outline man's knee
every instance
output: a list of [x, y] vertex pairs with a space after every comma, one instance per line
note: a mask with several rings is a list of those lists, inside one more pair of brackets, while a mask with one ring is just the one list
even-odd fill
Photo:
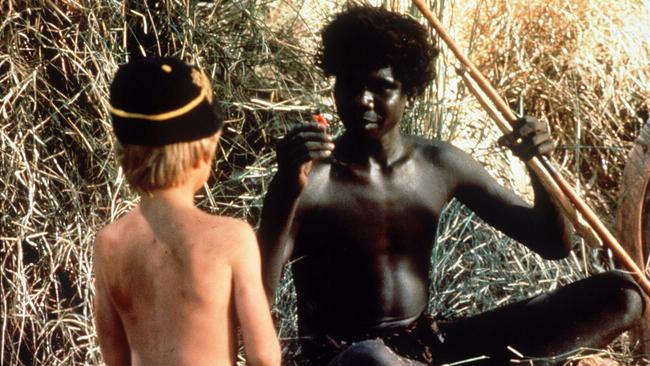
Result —
[[329, 365], [332, 366], [357, 365], [377, 366], [400, 365], [400, 360], [398, 356], [380, 340], [366, 340], [353, 344], [335, 358]]
[[641, 317], [646, 307], [645, 299], [642, 290], [630, 276], [624, 273], [616, 271], [611, 271], [598, 275], [603, 282], [603, 290], [607, 290], [602, 294], [606, 297], [604, 300], [611, 302], [613, 307], [618, 308], [622, 317], [622, 321], [630, 326]]

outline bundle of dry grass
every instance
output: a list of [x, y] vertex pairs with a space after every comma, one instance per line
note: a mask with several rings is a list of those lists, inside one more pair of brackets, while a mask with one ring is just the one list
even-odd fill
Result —
[[[137, 201], [116, 165], [107, 108], [107, 88], [118, 64], [139, 53], [176, 55], [202, 66], [210, 76], [226, 117], [218, 167], [198, 202], [204, 209], [257, 222], [264, 192], [274, 169], [273, 145], [291, 123], [309, 118], [309, 111], [317, 102], [331, 107], [330, 81], [324, 79], [311, 63], [321, 24], [343, 3], [324, 1], [247, 1], [181, 2], [166, 0], [146, 5], [139, 3], [9, 0], [1, 3], [0, 52], [0, 203], [2, 350], [0, 364], [65, 365], [101, 363], [92, 322], [92, 243], [97, 229], [128, 211]], [[459, 39], [470, 45], [471, 55], [510, 100], [517, 102], [521, 94], [527, 113], [547, 118], [561, 143], [557, 158], [603, 213], [611, 212], [626, 151], [639, 125], [633, 114], [641, 92], [648, 90], [648, 35], [635, 30], [650, 10], [636, 2], [574, 1], [495, 2], [446, 0], [433, 3]], [[433, 254], [431, 311], [449, 316], [467, 315], [548, 290], [610, 265], [606, 257], [584, 249], [564, 262], [546, 262], [488, 227], [455, 202], [447, 208], [440, 230], [440, 243]], [[493, 143], [497, 132], [481, 124], [488, 119], [465, 92], [441, 58], [437, 83], [409, 114], [403, 130], [453, 140], [485, 162], [504, 183], [518, 189], [511, 167], [523, 169]], [[295, 295], [288, 272], [274, 308], [287, 360], [296, 349]], [[624, 339], [608, 351], [627, 364], [634, 362]], [[386, 1], [395, 9], [411, 11], [408, 1]]]
[[647, 97], [650, 73], [650, 31], [644, 25], [650, 14], [647, 4], [637, 1], [554, 1], [534, 1], [482, 2], [473, 9], [477, 15], [473, 30], [475, 46], [473, 56], [478, 66], [485, 72], [517, 111], [521, 106], [525, 112], [547, 120], [559, 144], [556, 159], [597, 210], [611, 223], [618, 192], [618, 185], [627, 154], [643, 123], [637, 114]]
[[289, 120], [299, 120], [305, 108], [300, 106], [305, 95], [313, 95], [321, 82], [290, 35], [279, 36], [264, 24], [269, 9], [252, 1], [180, 2], [164, 1], [150, 7], [140, 3], [7, 1], [2, 3], [3, 18], [0, 35], [0, 90], [1, 139], [2, 189], [0, 230], [2, 238], [2, 354], [0, 364], [66, 365], [77, 364], [98, 364], [100, 359], [92, 323], [92, 243], [96, 230], [134, 206], [138, 198], [127, 186], [114, 158], [114, 145], [107, 109], [107, 90], [116, 67], [137, 53], [177, 55], [204, 68], [214, 82], [214, 88], [226, 116], [226, 123], [220, 151], [221, 161], [199, 203], [208, 210], [247, 219], [255, 225], [272, 162], [274, 139], [282, 134]]

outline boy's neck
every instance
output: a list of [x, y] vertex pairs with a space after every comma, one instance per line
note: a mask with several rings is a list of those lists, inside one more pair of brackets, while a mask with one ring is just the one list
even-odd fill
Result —
[[151, 192], [142, 194], [140, 205], [144, 211], [164, 209], [180, 209], [194, 207], [194, 189], [187, 184], [183, 184], [178, 186], [169, 188], [155, 190]]
[[141, 195], [141, 201], [140, 205], [144, 211], [151, 209], [181, 209], [194, 207], [194, 195], [206, 181], [211, 167], [211, 160], [200, 161], [199, 165], [187, 172], [184, 182], [176, 186], [162, 189], [158, 189]]

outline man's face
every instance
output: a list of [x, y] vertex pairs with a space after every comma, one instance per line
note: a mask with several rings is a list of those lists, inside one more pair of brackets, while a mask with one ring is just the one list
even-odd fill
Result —
[[401, 119], [408, 99], [400, 81], [395, 79], [392, 66], [366, 70], [357, 70], [337, 75], [336, 78], [334, 94], [338, 113], [347, 131], [360, 136], [379, 138], [396, 126]]

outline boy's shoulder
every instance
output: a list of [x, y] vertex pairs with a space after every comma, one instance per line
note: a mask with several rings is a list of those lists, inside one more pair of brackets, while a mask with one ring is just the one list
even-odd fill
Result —
[[236, 218], [225, 216], [216, 215], [200, 212], [200, 219], [193, 223], [196, 227], [191, 228], [191, 232], [196, 236], [196, 243], [210, 248], [235, 254], [243, 246], [257, 245], [256, 236], [254, 230], [246, 221]]
[[138, 209], [137, 207], [128, 213], [103, 227], [96, 233], [95, 238], [94, 247], [95, 259], [103, 259], [107, 260], [128, 242], [128, 235], [124, 235], [130, 232], [134, 228], [139, 226], [137, 221], [141, 221], [142, 219], [138, 213]]
[[[213, 215], [202, 212], [200, 223], [194, 229], [194, 233], [188, 241], [192, 243], [192, 251], [196, 260], [206, 266], [206, 273], [210, 272], [210, 267], [213, 271], [217, 266], [214, 264], [219, 263], [232, 269], [244, 266], [252, 260], [256, 260], [259, 250], [256, 236], [252, 227], [245, 221], [235, 218], [224, 216]], [[201, 265], [197, 264], [197, 268], [202, 267]]]
[[243, 239], [253, 237], [255, 236], [253, 229], [246, 221], [231, 217], [203, 213], [204, 221], [202, 226], [202, 230], [205, 235], [215, 236], [224, 239], [234, 239], [238, 238]]
[[95, 260], [102, 262], [118, 261], [125, 257], [141, 250], [140, 246], [144, 243], [148, 243], [155, 237], [159, 240], [177, 243], [185, 243], [184, 246], [192, 247], [195, 253], [201, 253], [205, 260], [215, 256], [222, 257], [231, 255], [236, 255], [247, 247], [256, 246], [256, 237], [252, 227], [245, 221], [231, 217], [209, 214], [197, 208], [186, 211], [174, 213], [174, 221], [167, 220], [154, 223], [143, 216], [138, 207], [126, 215], [102, 228], [96, 235], [95, 242]]

